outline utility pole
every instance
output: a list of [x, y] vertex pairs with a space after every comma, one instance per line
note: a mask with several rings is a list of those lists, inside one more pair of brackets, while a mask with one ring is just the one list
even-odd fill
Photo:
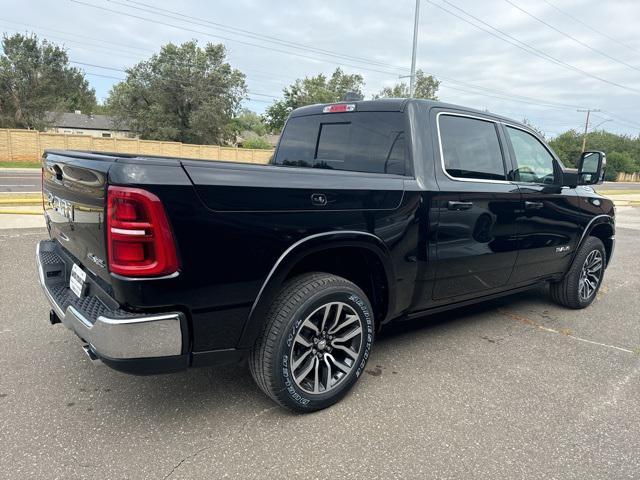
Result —
[[586, 142], [587, 138], [589, 121], [591, 111], [592, 112], [599, 112], [602, 110], [598, 109], [579, 109], [576, 111], [581, 112], [586, 112], [586, 117], [585, 126], [582, 145], [582, 151], [583, 153], [586, 149]]
[[416, 71], [416, 54], [417, 48], [418, 30], [419, 18], [420, 0], [416, 0], [415, 11], [414, 23], [413, 42], [412, 54], [411, 69], [409, 91], [410, 97], [413, 98], [414, 94]]

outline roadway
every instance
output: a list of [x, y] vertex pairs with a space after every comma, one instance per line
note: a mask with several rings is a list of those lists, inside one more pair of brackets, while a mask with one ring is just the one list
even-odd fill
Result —
[[39, 192], [41, 189], [41, 174], [40, 169], [36, 168], [30, 169], [10, 169], [0, 168], [0, 192]]
[[568, 310], [552, 304], [543, 292], [534, 291], [389, 328], [377, 338], [365, 373], [351, 393], [335, 407], [309, 415], [295, 415], [276, 406], [258, 390], [245, 366], [199, 369], [170, 375], [150, 377], [129, 376], [89, 362], [76, 338], [61, 325], [48, 325], [48, 306], [37, 282], [33, 259], [36, 242], [47, 235], [44, 229], [0, 230], [0, 258], [4, 273], [0, 286], [0, 478], [36, 478], [185, 479], [208, 478], [267, 479], [305, 478], [434, 479], [530, 478], [593, 479], [637, 478], [640, 471], [640, 322], [640, 271], [637, 267], [637, 239], [640, 232], [640, 208], [619, 207], [616, 252], [596, 302], [586, 310]]

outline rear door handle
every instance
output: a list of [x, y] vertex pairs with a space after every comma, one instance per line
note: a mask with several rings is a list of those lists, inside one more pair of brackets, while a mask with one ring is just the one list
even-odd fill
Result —
[[473, 202], [450, 201], [449, 201], [448, 200], [447, 208], [450, 210], [454, 210], [458, 211], [463, 210], [468, 210], [472, 208], [473, 206]]
[[544, 205], [543, 202], [537, 202], [525, 201], [524, 203], [525, 209], [532, 210], [539, 209], [543, 208]]

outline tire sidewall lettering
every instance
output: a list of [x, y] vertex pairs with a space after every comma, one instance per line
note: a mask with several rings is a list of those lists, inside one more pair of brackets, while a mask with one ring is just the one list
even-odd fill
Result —
[[[349, 379], [344, 384], [343, 389], [353, 383], [354, 379], [358, 379], [362, 373], [369, 357], [374, 337], [374, 326], [373, 317], [366, 301], [354, 292], [339, 292], [343, 297], [340, 301], [346, 301], [357, 310], [365, 326], [365, 336], [363, 337], [364, 343], [358, 365], [353, 374], [353, 379]], [[281, 362], [281, 372], [284, 389], [292, 400], [301, 405], [307, 406], [314, 400], [301, 393], [293, 381], [291, 372], [289, 366], [290, 361], [289, 356], [289, 352], [296, 334], [301, 324], [306, 316], [305, 312], [316, 306], [312, 305], [306, 307], [304, 312], [298, 312], [297, 317], [290, 327], [282, 347]]]

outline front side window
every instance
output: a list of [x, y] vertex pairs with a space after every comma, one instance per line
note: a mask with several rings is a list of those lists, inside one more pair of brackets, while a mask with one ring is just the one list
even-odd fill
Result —
[[455, 178], [464, 179], [495, 180], [506, 180], [503, 158], [496, 127], [494, 122], [461, 116], [447, 115], [441, 115], [438, 122], [444, 167], [448, 175]]
[[511, 127], [506, 126], [506, 130], [512, 145], [515, 155], [516, 164], [515, 177], [516, 181], [545, 184], [553, 184], [555, 180], [554, 171], [554, 161], [553, 157], [540, 141], [532, 135], [524, 131]]

